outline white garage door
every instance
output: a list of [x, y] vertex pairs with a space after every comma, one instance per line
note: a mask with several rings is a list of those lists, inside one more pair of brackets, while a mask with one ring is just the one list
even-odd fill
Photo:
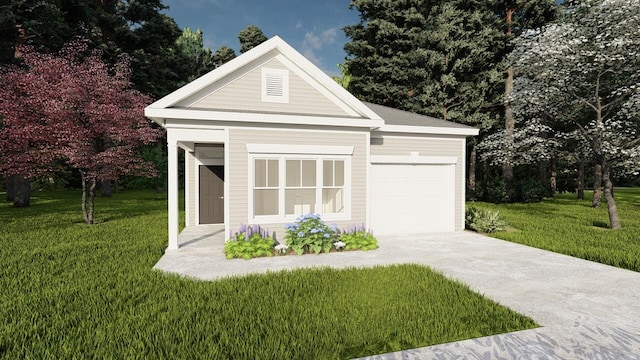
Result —
[[383, 235], [402, 234], [412, 234], [454, 231], [454, 166], [449, 164], [372, 164], [371, 191], [371, 226], [375, 234]]

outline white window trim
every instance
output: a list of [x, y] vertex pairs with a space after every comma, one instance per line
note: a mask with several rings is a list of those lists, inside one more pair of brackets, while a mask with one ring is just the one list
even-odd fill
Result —
[[409, 156], [403, 156], [383, 155], [371, 156], [369, 161], [373, 164], [417, 164], [415, 165], [424, 164], [456, 164], [458, 159], [453, 156], [421, 156], [416, 153], [413, 153]]
[[[261, 86], [261, 92], [262, 96], [261, 98], [263, 102], [289, 103], [289, 70], [281, 69], [261, 68], [261, 79], [262, 77]], [[269, 95], [267, 89], [267, 79], [269, 75], [277, 75], [281, 76], [282, 82], [282, 96], [277, 96]]]
[[279, 154], [285, 154], [302, 155], [313, 154], [326, 156], [335, 155], [353, 155], [354, 150], [354, 146], [338, 146], [316, 145], [299, 145], [277, 144], [246, 144], [247, 152], [251, 154], [264, 154], [268, 155]]
[[[323, 220], [328, 221], [349, 221], [351, 218], [351, 155], [345, 155], [324, 154], [319, 156], [315, 154], [274, 154], [252, 153], [250, 151], [248, 158], [248, 218], [250, 223], [259, 224], [284, 223], [294, 222], [299, 215], [285, 215], [285, 206], [286, 170], [285, 164], [286, 160], [316, 160], [316, 208], [314, 212], [320, 214]], [[273, 159], [279, 159], [279, 170], [278, 215], [260, 215], [256, 216], [254, 213], [254, 202], [255, 160], [264, 158]], [[322, 209], [323, 169], [323, 160], [339, 160], [344, 161], [344, 198], [345, 205], [343, 213], [323, 214]]]

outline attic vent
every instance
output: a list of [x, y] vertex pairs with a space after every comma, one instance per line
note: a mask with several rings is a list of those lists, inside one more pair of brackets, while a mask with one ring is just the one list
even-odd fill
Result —
[[262, 101], [267, 102], [289, 103], [289, 74], [288, 70], [262, 68]]

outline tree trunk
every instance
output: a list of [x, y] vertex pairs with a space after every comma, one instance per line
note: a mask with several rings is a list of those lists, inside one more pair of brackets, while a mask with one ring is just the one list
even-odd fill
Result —
[[[82, 185], [82, 210], [84, 219], [86, 224], [94, 224], [94, 204], [95, 194], [96, 180], [94, 179], [87, 178], [85, 171], [81, 171]], [[87, 210], [87, 203], [90, 206]]]
[[548, 183], [547, 182], [547, 175], [546, 162], [544, 161], [539, 161], [538, 164], [538, 181], [542, 184]]
[[485, 198], [487, 193], [488, 187], [488, 182], [489, 176], [488, 171], [489, 171], [488, 167], [488, 163], [486, 159], [482, 161], [482, 193]]
[[[507, 149], [507, 157], [502, 165], [502, 177], [507, 180], [513, 179], [513, 157], [512, 153], [514, 145], [515, 118], [513, 113], [513, 109], [507, 100], [505, 103], [505, 146]], [[514, 71], [513, 65], [507, 68], [507, 77], [505, 83], [505, 99], [512, 95], [513, 91]]]
[[14, 183], [15, 181], [14, 176], [8, 176], [5, 178], [6, 196], [6, 201], [8, 202], [12, 202], [14, 201], [15, 193], [15, 187]]
[[603, 175], [604, 185], [604, 195], [607, 203], [607, 207], [610, 223], [610, 229], [618, 229], [622, 228], [620, 220], [618, 215], [616, 203], [613, 194], [613, 185], [610, 176], [610, 170], [606, 167]]
[[578, 169], [577, 190], [577, 199], [582, 200], [584, 200], [584, 191], [585, 187], [584, 183], [585, 171], [585, 163], [584, 159], [579, 161]]
[[594, 175], [593, 194], [592, 207], [600, 208], [601, 202], [601, 197], [602, 175], [603, 177], [602, 168], [602, 164], [596, 163], [594, 167]]
[[88, 216], [89, 220], [89, 224], [93, 224], [94, 222], [94, 206], [95, 194], [96, 182], [95, 178], [94, 178], [90, 180], [89, 193], [89, 211]]
[[101, 197], [108, 197], [108, 198], [112, 197], [112, 184], [111, 180], [110, 180], [106, 179], [108, 180], [103, 180], [101, 183]]
[[[502, 165], [502, 177], [507, 180], [513, 180], [513, 156], [511, 152], [514, 146], [514, 139], [515, 119], [512, 106], [508, 100], [513, 93], [514, 71], [514, 67], [510, 64], [506, 70], [505, 91], [505, 145], [507, 148], [507, 160]], [[512, 40], [512, 19], [515, 9], [507, 8], [505, 11], [506, 33], [508, 42]]]
[[13, 177], [13, 206], [17, 208], [30, 207], [30, 179], [24, 175], [18, 175]]
[[477, 156], [476, 143], [475, 139], [470, 139], [470, 146], [471, 148], [469, 154], [468, 173], [467, 186], [470, 192], [475, 193], [476, 189], [476, 170]]
[[557, 191], [557, 160], [554, 156], [551, 160], [551, 170], [550, 181], [549, 181], [551, 196], [554, 197]]

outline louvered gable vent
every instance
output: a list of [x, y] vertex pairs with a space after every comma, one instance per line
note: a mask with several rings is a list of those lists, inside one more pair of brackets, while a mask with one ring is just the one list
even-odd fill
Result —
[[288, 70], [262, 68], [262, 101], [267, 102], [289, 103], [289, 74]]

